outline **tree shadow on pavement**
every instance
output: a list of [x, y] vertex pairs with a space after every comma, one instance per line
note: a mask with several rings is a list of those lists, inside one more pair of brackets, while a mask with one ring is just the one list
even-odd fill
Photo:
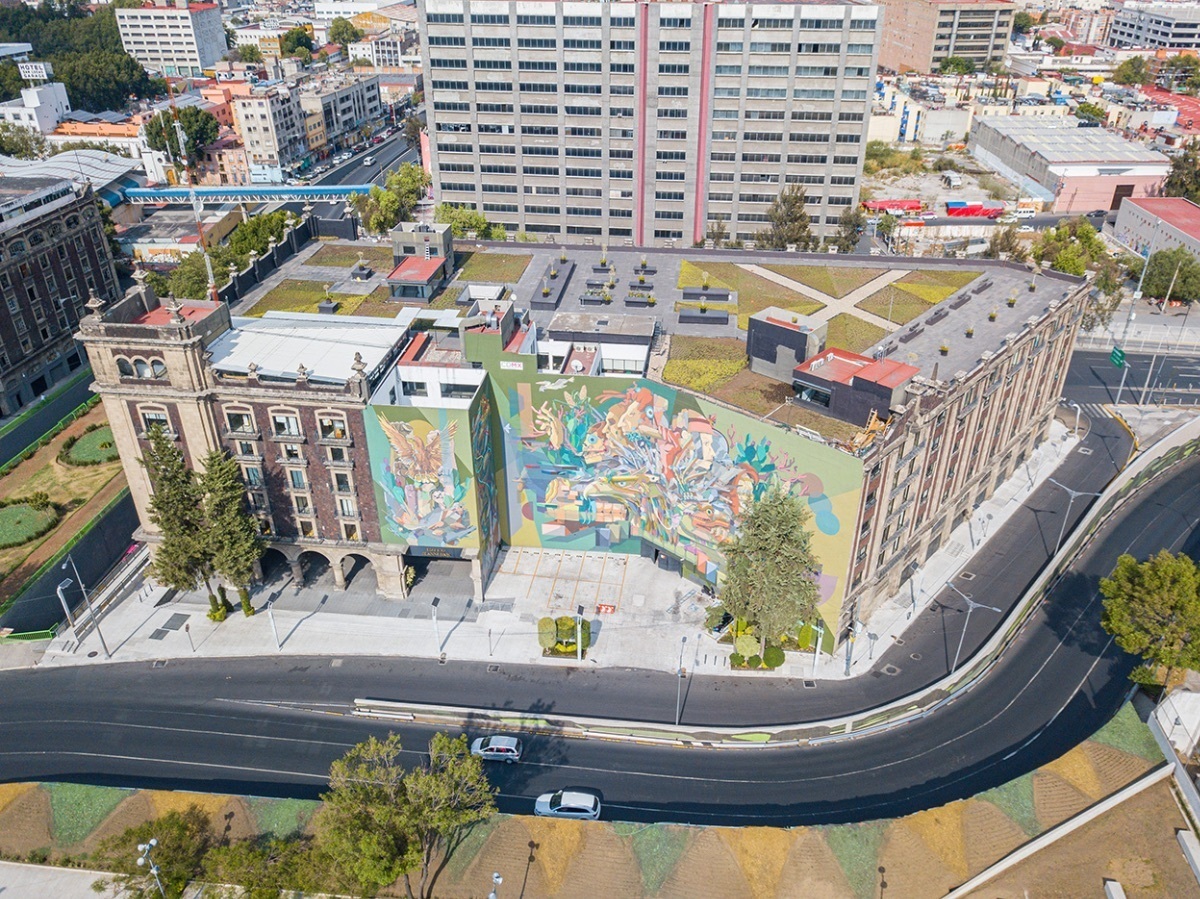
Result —
[[1099, 580], [1098, 576], [1075, 572], [1068, 572], [1058, 582], [1050, 594], [1043, 602], [1041, 611], [1045, 618], [1045, 623], [1065, 646], [1079, 649], [1091, 655], [1099, 655], [1107, 644], [1109, 637], [1100, 624], [1103, 607], [1099, 589]]

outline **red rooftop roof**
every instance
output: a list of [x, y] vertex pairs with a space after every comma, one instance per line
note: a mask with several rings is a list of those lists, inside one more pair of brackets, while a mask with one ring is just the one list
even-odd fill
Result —
[[[168, 324], [171, 320], [171, 312], [162, 305], [152, 310], [146, 312], [134, 319], [133, 323], [142, 325], [159, 326]], [[204, 319], [210, 313], [215, 309], [210, 305], [202, 305], [183, 302], [179, 312], [188, 322], [196, 322]]]
[[1126, 198], [1124, 202], [1131, 203], [1193, 237], [1200, 238], [1200, 206], [1184, 198]]
[[848, 385], [856, 378], [892, 389], [896, 388], [919, 373], [920, 369], [910, 365], [885, 358], [877, 360], [855, 353], [836, 348], [829, 348], [796, 367], [796, 373], [811, 374], [824, 380]]
[[429, 282], [442, 264], [446, 261], [445, 257], [437, 256], [427, 259], [415, 256], [409, 256], [402, 260], [388, 276], [387, 280], [395, 280], [425, 283]]

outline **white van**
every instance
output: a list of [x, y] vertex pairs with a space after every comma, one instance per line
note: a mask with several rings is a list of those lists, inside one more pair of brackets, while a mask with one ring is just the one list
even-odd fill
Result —
[[1034, 218], [1036, 214], [1035, 210], [1031, 209], [1018, 209], [1014, 214], [1019, 219], [1027, 219]]
[[368, 166], [373, 165], [376, 161], [374, 156], [368, 156], [364, 158], [363, 163]]

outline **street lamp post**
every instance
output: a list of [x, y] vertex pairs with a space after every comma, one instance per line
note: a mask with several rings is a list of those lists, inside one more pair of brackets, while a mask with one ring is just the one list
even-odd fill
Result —
[[277, 651], [281, 651], [281, 645], [275, 620], [273, 616], [273, 606], [274, 600], [267, 603], [267, 610], [268, 618], [277, 646]]
[[680, 725], [681, 720], [682, 688], [682, 684], [686, 674], [683, 664], [683, 657], [687, 640], [686, 634], [681, 638], [681, 648], [678, 668], [677, 669], [677, 699], [675, 721], [676, 728]]
[[1102, 495], [1101, 493], [1085, 491], [1077, 491], [1067, 487], [1052, 477], [1047, 480], [1067, 492], [1069, 496], [1069, 501], [1060, 532], [1054, 551], [1054, 556], [1057, 556], [1059, 550], [1065, 534], [1065, 530], [1070, 517], [1071, 510], [1076, 497], [1081, 496], [1089, 496], [1098, 497]]
[[976, 602], [951, 583], [946, 584], [958, 594], [967, 603], [967, 615], [960, 638], [952, 666], [949, 673], [953, 674], [957, 668], [966, 633], [968, 629], [971, 615], [975, 608], [982, 608], [1001, 613], [1001, 609]]
[[1079, 404], [1064, 397], [1059, 400], [1075, 410], [1075, 422], [1073, 430], [1073, 435], [1078, 436], [1081, 412], [1081, 408]]
[[[89, 617], [100, 641], [106, 657], [111, 660], [111, 655], [101, 631], [99, 623], [92, 605], [91, 598], [74, 562], [72, 554], [68, 553], [67, 558], [82, 592], [85, 603], [88, 609]], [[61, 566], [62, 570], [66, 570], [68, 562], [64, 562]]]
[[72, 584], [72, 580], [68, 578], [60, 582], [57, 587], [56, 591], [62, 605], [68, 623], [75, 633], [76, 639], [78, 642], [78, 632], [76, 627], [76, 623], [64, 593], [65, 588]]
[[151, 838], [148, 843], [138, 845], [138, 850], [141, 854], [137, 861], [138, 867], [148, 867], [153, 876], [161, 896], [165, 899], [166, 896], [165, 891], [159, 876], [159, 869], [152, 859], [151, 853], [158, 844], [157, 838]]
[[440, 632], [437, 614], [437, 609], [440, 602], [440, 597], [434, 597], [431, 604], [432, 619], [438, 651], [440, 652], [442, 644], [440, 637]]
[[575, 616], [576, 632], [576, 650], [577, 662], [581, 662], [583, 649], [582, 642], [582, 607], [580, 607]]
[[814, 651], [812, 669], [812, 676], [816, 678], [817, 667], [820, 651], [820, 647], [824, 632], [823, 621], [818, 620], [815, 629]]

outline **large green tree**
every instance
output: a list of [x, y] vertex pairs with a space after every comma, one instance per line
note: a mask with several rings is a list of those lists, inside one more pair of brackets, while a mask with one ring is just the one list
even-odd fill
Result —
[[1170, 171], [1163, 185], [1163, 191], [1166, 196], [1187, 198], [1193, 202], [1200, 202], [1200, 144], [1193, 142], [1172, 159]]
[[960, 75], [969, 75], [974, 73], [976, 69], [975, 63], [971, 60], [963, 57], [953, 56], [943, 59], [938, 67], [941, 74]]
[[466, 735], [451, 737], [438, 732], [431, 739], [427, 764], [414, 768], [404, 778], [404, 805], [412, 842], [419, 850], [416, 885], [410, 870], [404, 874], [408, 896], [431, 897], [439, 868], [433, 865], [440, 857], [443, 865], [461, 838], [471, 826], [493, 816], [496, 811], [494, 800], [497, 790], [488, 782], [481, 759], [470, 754]]
[[[211, 847], [203, 859], [203, 878], [207, 883], [237, 885], [243, 892], [236, 893], [239, 899], [280, 899], [281, 894], [303, 893], [311, 895], [322, 891], [323, 881], [319, 868], [320, 859], [307, 838], [241, 840], [239, 842]], [[218, 896], [227, 894], [218, 891]]]
[[504, 239], [506, 232], [502, 226], [494, 226], [489, 223], [483, 213], [471, 207], [442, 203], [435, 206], [435, 222], [449, 224], [453, 235], [459, 238], [466, 237], [469, 232], [474, 232], [479, 239]]
[[385, 190], [377, 185], [372, 185], [367, 194], [354, 193], [349, 196], [348, 201], [359, 217], [362, 224], [370, 233], [385, 234], [401, 220], [401, 211], [400, 202], [395, 193]]
[[386, 189], [395, 195], [398, 201], [401, 220], [409, 220], [419, 201], [426, 197], [431, 181], [429, 174], [420, 163], [406, 163], [389, 173], [386, 180]]
[[1123, 85], [1141, 85], [1146, 83], [1150, 80], [1149, 67], [1144, 57], [1134, 56], [1120, 63], [1114, 71], [1112, 79], [1115, 83]]
[[[1135, 672], [1134, 679], [1144, 683], [1167, 683], [1173, 670], [1177, 668], [1196, 670], [1200, 663], [1200, 573], [1192, 559], [1183, 553], [1177, 555], [1164, 550], [1142, 563], [1128, 553], [1120, 557], [1110, 577], [1100, 580], [1100, 591], [1104, 597], [1103, 626], [1123, 649], [1142, 658], [1146, 664]], [[1165, 669], [1165, 673], [1158, 675], [1159, 669]]]
[[19, 126], [9, 122], [0, 122], [0, 154], [28, 160], [39, 158], [45, 154], [47, 147], [46, 142], [40, 132]]
[[131, 96], [148, 97], [157, 95], [162, 89], [161, 82], [153, 81], [139, 63], [124, 52], [96, 51], [52, 57], [55, 78], [63, 83], [74, 108], [94, 112], [123, 109]]
[[994, 229], [987, 248], [983, 254], [985, 258], [998, 259], [1010, 259], [1017, 262], [1023, 262], [1028, 256], [1028, 252], [1017, 231], [1016, 226], [1010, 225], [1006, 227]]
[[211, 554], [203, 508], [201, 486], [172, 437], [156, 424], [149, 429], [149, 445], [141, 458], [153, 489], [149, 504], [149, 517], [161, 535], [151, 565], [151, 575], [160, 583], [180, 591], [189, 591], [204, 583], [209, 592], [210, 602], [216, 608], [211, 582], [213, 572]]
[[1023, 34], [1029, 31], [1035, 23], [1034, 16], [1023, 10], [1014, 14], [1013, 21], [1013, 34]]
[[353, 25], [348, 19], [341, 17], [334, 17], [328, 31], [328, 40], [333, 43], [339, 44], [345, 53], [349, 44], [362, 40], [363, 34], [362, 30]]
[[204, 496], [204, 511], [207, 522], [207, 537], [211, 546], [212, 566], [215, 573], [237, 587], [243, 611], [248, 615], [253, 613], [249, 602], [249, 585], [254, 577], [255, 567], [265, 548], [261, 538], [257, 521], [247, 510], [246, 493], [239, 465], [226, 453], [214, 450], [205, 457], [200, 483]]
[[789, 184], [779, 194], [768, 209], [767, 214], [769, 226], [757, 235], [756, 241], [762, 248], [782, 250], [793, 244], [799, 252], [805, 252], [812, 249], [816, 241], [811, 229], [811, 221], [805, 209], [806, 197], [804, 189], [794, 184]]
[[407, 146], [411, 147], [419, 145], [422, 133], [426, 130], [426, 125], [423, 119], [419, 115], [411, 114], [405, 117], [403, 125], [403, 132]]
[[816, 578], [818, 565], [811, 548], [811, 534], [807, 527], [811, 515], [801, 499], [774, 486], [767, 494], [754, 503], [737, 523], [736, 537], [725, 546], [726, 572], [720, 595], [722, 604], [730, 614], [751, 623], [760, 638], [760, 652], [765, 650], [767, 642], [794, 630], [814, 614], [818, 597]]
[[1184, 247], [1176, 247], [1171, 249], [1155, 252], [1148, 261], [1142, 287], [1144, 295], [1156, 299], [1178, 301], [1189, 303], [1200, 300], [1200, 261]]
[[314, 45], [312, 37], [304, 27], [298, 26], [286, 32], [280, 40], [281, 55], [286, 57], [296, 55], [297, 51], [301, 49], [309, 51], [310, 57]]
[[866, 216], [861, 208], [848, 207], [839, 218], [837, 234], [832, 238], [832, 243], [837, 249], [838, 253], [847, 254], [852, 252], [858, 244], [866, 222]]
[[137, 860], [142, 854], [138, 847], [148, 844], [152, 838], [157, 841], [150, 856], [157, 869], [164, 893], [170, 897], [181, 897], [188, 884], [202, 873], [205, 855], [213, 844], [212, 821], [197, 805], [191, 805], [184, 812], [173, 811], [161, 817], [127, 829], [121, 835], [104, 839], [92, 857], [95, 867], [115, 873], [107, 882], [120, 888], [120, 895], [132, 899], [158, 899], [160, 893], [154, 877], [147, 867], [138, 865]]
[[254, 44], [246, 44], [237, 46], [240, 61], [245, 63], [260, 64], [264, 61], [263, 55], [259, 47]]
[[420, 848], [413, 838], [405, 801], [405, 770], [400, 761], [402, 746], [398, 736], [390, 733], [384, 741], [373, 737], [354, 746], [331, 766], [328, 791], [322, 797], [324, 804], [319, 813], [318, 839], [332, 866], [347, 881], [365, 892], [372, 893], [394, 882], [419, 864]]
[[[188, 167], [194, 167], [203, 148], [217, 140], [221, 125], [212, 113], [194, 106], [188, 106], [178, 110], [179, 121], [184, 133]], [[151, 149], [161, 152], [168, 152], [177, 165], [183, 166], [172, 111], [163, 111], [154, 116], [146, 125], [146, 140]]]
[[1160, 84], [1170, 90], [1191, 94], [1195, 94], [1200, 88], [1200, 58], [1178, 54], [1166, 59], [1160, 68], [1157, 79]]

